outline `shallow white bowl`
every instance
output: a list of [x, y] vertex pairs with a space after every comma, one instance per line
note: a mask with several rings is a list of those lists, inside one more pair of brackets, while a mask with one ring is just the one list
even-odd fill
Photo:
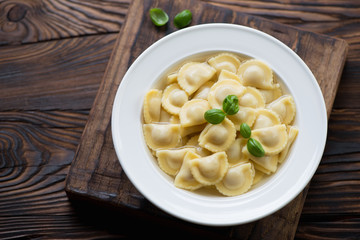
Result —
[[[114, 101], [112, 117], [112, 130], [114, 146], [121, 165], [131, 182], [148, 200], [161, 209], [170, 214], [184, 220], [199, 224], [215, 226], [223, 226], [247, 223], [267, 216], [283, 207], [298, 195], [311, 179], [317, 168], [322, 156], [325, 144], [327, 132], [327, 118], [324, 100], [316, 79], [303, 61], [288, 47], [273, 37], [254, 29], [242, 26], [230, 24], [203, 24], [177, 31], [161, 39], [152, 45], [141, 54], [130, 67], [123, 78]], [[195, 54], [213, 52], [226, 51], [242, 54], [265, 61], [280, 78], [284, 86], [294, 98], [297, 110], [296, 117], [294, 124], [299, 128], [299, 133], [288, 157], [280, 166], [276, 173], [243, 195], [232, 197], [228, 197], [184, 190], [175, 187], [172, 178], [163, 173], [150, 153], [143, 138], [142, 127], [142, 111], [143, 99], [147, 91], [153, 87], [161, 75], [176, 64]]]

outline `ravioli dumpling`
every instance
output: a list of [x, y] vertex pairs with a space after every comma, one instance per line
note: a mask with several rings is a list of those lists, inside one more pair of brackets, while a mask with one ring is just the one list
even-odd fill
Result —
[[276, 113], [270, 110], [266, 109], [259, 109], [256, 114], [256, 119], [254, 123], [253, 128], [254, 130], [257, 129], [268, 127], [281, 124], [281, 123], [280, 119]]
[[222, 70], [226, 70], [231, 72], [236, 73], [238, 68], [239, 68], [240, 62], [240, 60], [233, 54], [227, 53], [224, 53], [220, 54], [210, 58], [208, 61], [209, 64], [216, 69], [219, 74], [221, 71]]
[[283, 162], [288, 154], [288, 152], [291, 147], [291, 146], [295, 140], [297, 136], [299, 131], [298, 128], [297, 128], [293, 126], [289, 126], [287, 127], [288, 137], [288, 141], [286, 146], [283, 151], [282, 150], [279, 154], [279, 157], [278, 162], [281, 163]]
[[249, 159], [247, 155], [243, 154], [243, 152], [242, 152], [244, 145], [245, 147], [247, 143], [247, 139], [241, 138], [236, 138], [235, 140], [226, 151], [226, 153], [228, 160], [230, 166], [237, 164], [241, 162], [248, 162]]
[[198, 133], [200, 134], [201, 131], [205, 128], [207, 124], [205, 123], [203, 124], [197, 125], [185, 127], [180, 124], [180, 135], [183, 137]]
[[193, 94], [192, 99], [202, 99], [207, 100], [208, 98], [208, 94], [210, 90], [214, 83], [213, 81], [208, 81], [205, 83]]
[[231, 80], [235, 80], [239, 82], [240, 84], [240, 79], [238, 75], [235, 73], [231, 72], [227, 70], [222, 70], [219, 75], [218, 80], [219, 81], [230, 79]]
[[229, 95], [234, 95], [238, 97], [239, 99], [245, 92], [245, 87], [243, 86], [238, 82], [235, 80], [227, 79], [225, 80], [219, 81], [214, 84], [211, 88], [208, 94], [208, 101], [211, 107], [213, 108], [222, 109], [223, 100]]
[[169, 74], [167, 77], [167, 84], [165, 85], [170, 85], [170, 84], [178, 82], [177, 81], [177, 75], [179, 74], [175, 73], [171, 73], [173, 74]]
[[210, 151], [200, 146], [199, 143], [198, 138], [199, 140], [199, 135], [194, 135], [187, 141], [185, 147], [194, 148], [195, 148], [196, 153], [203, 157], [204, 156], [208, 156], [212, 154]]
[[180, 88], [180, 86], [176, 83], [174, 83], [169, 85], [164, 89], [162, 100], [162, 105], [165, 110], [172, 114], [178, 115], [180, 111], [182, 106], [188, 101], [188, 96], [186, 92]]
[[253, 185], [254, 185], [260, 182], [266, 175], [262, 172], [258, 170], [255, 168], [254, 167], [255, 172], [255, 176], [254, 177], [252, 186]]
[[250, 127], [253, 125], [256, 118], [256, 109], [247, 107], [241, 107], [240, 105], [239, 110], [236, 114], [227, 116], [234, 124], [236, 129], [240, 129], [240, 125], [243, 123], [245, 123], [249, 125]]
[[172, 148], [177, 146], [181, 139], [180, 130], [180, 124], [157, 124], [153, 123], [151, 124], [144, 124], [143, 127], [143, 131], [145, 140], [147, 144], [152, 150], [156, 150], [166, 148]]
[[245, 90], [244, 94], [239, 98], [239, 105], [245, 107], [260, 108], [264, 108], [265, 106], [265, 100], [263, 96], [256, 88], [252, 87], [246, 87]]
[[266, 155], [274, 155], [280, 153], [286, 146], [288, 139], [288, 137], [286, 129], [286, 125], [282, 124], [281, 125], [277, 125], [269, 127], [258, 129], [252, 130], [251, 135], [251, 137], [255, 139], [260, 142], [264, 150]]
[[256, 162], [252, 162], [254, 166], [255, 170], [255, 171], [259, 172], [263, 172], [262, 173], [267, 175], [271, 175], [272, 173], [271, 171], [265, 168], [260, 165], [259, 166]]
[[173, 122], [173, 116], [175, 116], [171, 114], [162, 107], [161, 108], [160, 114], [160, 118], [159, 122], [162, 123], [168, 123]]
[[280, 118], [282, 123], [286, 124], [290, 124], [294, 118], [295, 116], [295, 103], [292, 96], [288, 95], [285, 95], [270, 103], [267, 108], [272, 110], [278, 114]]
[[262, 89], [272, 89], [276, 87], [277, 86], [273, 81], [273, 74], [272, 70], [268, 65], [263, 62], [259, 60], [253, 59], [246, 61], [240, 65], [238, 72], [241, 82], [244, 86], [250, 86]]
[[255, 163], [268, 171], [265, 172], [269, 173], [269, 172], [273, 173], [277, 170], [278, 160], [278, 154], [274, 155], [266, 155], [262, 157], [256, 157], [249, 153], [249, 152], [246, 146], [243, 149], [243, 154], [246, 156]]
[[177, 76], [178, 82], [182, 89], [183, 89], [190, 95], [200, 88], [201, 85], [208, 81], [213, 77], [216, 72], [216, 70], [212, 67], [206, 63], [192, 62], [183, 65], [180, 69]]
[[235, 165], [228, 168], [228, 170], [223, 178], [219, 183], [215, 184], [216, 187], [218, 191], [224, 195], [229, 196], [234, 196], [242, 194], [248, 191], [250, 188], [252, 186], [255, 174], [254, 168], [253, 168], [251, 163], [240, 163]]
[[145, 96], [143, 108], [144, 120], [145, 123], [149, 123], [158, 122], [160, 121], [161, 113], [161, 107], [162, 91], [157, 89], [150, 89]]
[[209, 156], [198, 158], [192, 159], [190, 162], [190, 169], [193, 176], [197, 181], [205, 185], [210, 185], [215, 184], [221, 180], [226, 172], [228, 167], [228, 163], [227, 156], [225, 152], [219, 152], [213, 154]]
[[279, 84], [275, 88], [271, 89], [258, 89], [263, 96], [265, 100], [265, 104], [267, 104], [273, 101], [281, 96], [282, 96], [282, 91]]
[[215, 152], [226, 151], [231, 144], [235, 141], [236, 134], [236, 130], [234, 125], [230, 120], [225, 117], [225, 118], [221, 123], [214, 125], [209, 123], [205, 128], [200, 134], [199, 139], [199, 145], [213, 152]]
[[193, 152], [189, 151], [185, 154], [183, 162], [179, 171], [174, 180], [174, 185], [177, 187], [190, 190], [195, 190], [203, 186], [203, 185], [194, 178], [191, 172], [190, 168], [190, 164], [191, 160], [198, 158], [200, 158], [200, 156]]
[[183, 160], [185, 156], [188, 151], [195, 151], [195, 148], [183, 148], [179, 149], [165, 149], [156, 151], [156, 155], [160, 168], [166, 173], [170, 175], [175, 176], [178, 172], [180, 169], [183, 162]]
[[204, 117], [204, 113], [211, 108], [208, 102], [208, 101], [201, 99], [192, 99], [184, 104], [180, 111], [179, 118], [180, 116], [180, 122], [183, 127], [198, 125], [205, 123], [206, 123], [206, 121]]

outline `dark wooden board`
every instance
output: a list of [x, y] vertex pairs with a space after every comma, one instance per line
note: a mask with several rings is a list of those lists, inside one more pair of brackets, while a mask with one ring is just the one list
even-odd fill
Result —
[[[325, 99], [328, 115], [330, 114], [344, 64], [347, 51], [347, 45], [345, 41], [294, 28], [260, 18], [194, 1], [133, 1], [124, 24], [118, 38], [93, 106], [67, 178], [66, 189], [69, 196], [78, 199], [87, 199], [102, 205], [116, 206], [128, 212], [148, 215], [152, 213], [151, 219], [168, 219], [189, 227], [199, 228], [199, 226], [176, 220], [159, 210], [147, 201], [132, 185], [122, 171], [114, 151], [112, 143], [110, 123], [112, 104], [117, 88], [128, 67], [142, 51], [158, 39], [176, 30], [170, 22], [167, 27], [159, 28], [154, 27], [148, 17], [148, 10], [152, 7], [160, 7], [166, 10], [170, 16], [174, 16], [178, 12], [187, 8], [191, 10], [194, 16], [192, 25], [210, 22], [226, 22], [240, 24], [259, 29], [272, 35], [282, 41], [294, 50], [308, 65], [318, 80]], [[285, 207], [272, 215], [256, 222], [239, 226], [222, 228], [212, 228], [202, 227], [205, 231], [214, 232], [226, 237], [258, 239], [293, 239], [307, 192], [307, 187], [298, 197]]]
[[0, 48], [0, 79], [1, 83], [0, 92], [0, 108], [2, 111], [9, 110], [35, 110], [39, 109], [43, 110], [56, 109], [87, 109], [91, 108], [93, 102], [105, 70], [118, 33], [111, 34], [88, 36], [41, 42], [41, 43], [26, 44], [19, 46], [4, 46]]
[[129, 4], [129, 0], [117, 0], [103, 1], [91, 0], [89, 1], [75, 0], [49, 1], [37, 0], [8, 0], [4, 1], [0, 1], [0, 45], [7, 44], [13, 44], [29, 43], [66, 38], [72, 37], [114, 32], [118, 32], [125, 18]]

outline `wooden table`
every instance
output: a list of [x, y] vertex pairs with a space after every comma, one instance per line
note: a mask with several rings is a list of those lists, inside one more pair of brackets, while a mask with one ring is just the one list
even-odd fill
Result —
[[[150, 236], [197, 236], [209, 239], [215, 237], [206, 228], [183, 225], [179, 228], [175, 223], [166, 225], [165, 220], [154, 221], [148, 216], [133, 215], [111, 207], [105, 208], [82, 201], [70, 201], [65, 192], [65, 181], [103, 76], [120, 29], [124, 22], [128, 12], [130, 1], [77, 1], [73, 0], [43, 1], [8, 0], [0, 2], [0, 189], [0, 238], [112, 238], [133, 237], [145, 232]], [[276, 2], [213, 0], [210, 4], [262, 17], [311, 31], [346, 40], [349, 45], [349, 51], [329, 122], [328, 139], [323, 159], [311, 183], [295, 235], [295, 239], [360, 239], [360, 233], [360, 150], [360, 43], [360, 4], [357, 0], [307, 1], [280, 1]], [[247, 239], [255, 239], [250, 233]]]

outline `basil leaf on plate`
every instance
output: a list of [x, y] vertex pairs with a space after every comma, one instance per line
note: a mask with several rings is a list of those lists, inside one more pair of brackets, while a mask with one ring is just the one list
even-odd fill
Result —
[[239, 103], [238, 105], [239, 100], [238, 100], [237, 96], [233, 95], [228, 95], [223, 101], [223, 109], [225, 113], [229, 115], [233, 115], [237, 113], [239, 110]]
[[262, 146], [261, 143], [256, 140], [250, 137], [247, 143], [247, 149], [253, 156], [258, 157], [263, 157], [265, 155], [265, 151]]
[[226, 115], [222, 110], [218, 109], [210, 109], [204, 113], [204, 116], [205, 120], [212, 124], [217, 124], [221, 123], [224, 119]]

